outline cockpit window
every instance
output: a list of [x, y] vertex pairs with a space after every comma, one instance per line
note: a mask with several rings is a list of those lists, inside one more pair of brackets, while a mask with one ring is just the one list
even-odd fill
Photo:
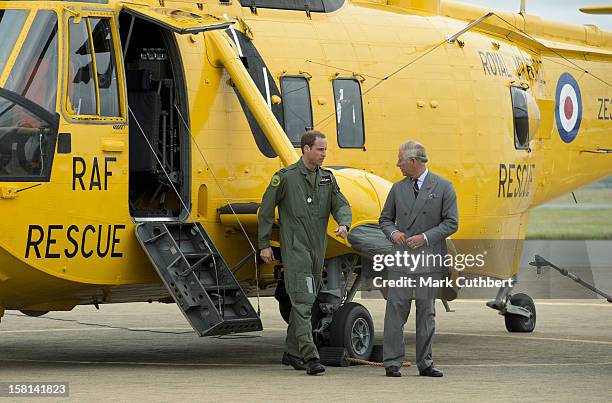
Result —
[[69, 21], [68, 37], [69, 47], [67, 77], [67, 94], [66, 111], [75, 118], [88, 120], [95, 119], [119, 121], [122, 116], [117, 65], [112, 30], [111, 18], [90, 16], [79, 20], [71, 17]]
[[97, 115], [96, 94], [92, 54], [87, 26], [87, 19], [83, 19], [77, 24], [73, 18], [70, 18], [69, 27], [69, 55], [68, 90], [69, 98], [73, 114], [78, 115]]
[[28, 15], [28, 11], [24, 10], [0, 10], [0, 38], [3, 38], [0, 42], [0, 71], [1, 73], [4, 69], [18, 37], [22, 30], [25, 21]]
[[[43, 10], [38, 12], [34, 20], [4, 87], [23, 96], [53, 113], [56, 109], [58, 54], [58, 30], [57, 17], [54, 11]], [[2, 43], [5, 37], [0, 36]]]
[[0, 89], [0, 181], [24, 182], [31, 181], [49, 181], [58, 128], [59, 115], [50, 113], [38, 105], [15, 93], [4, 89]]
[[90, 20], [93, 42], [100, 99], [100, 116], [120, 117], [121, 113], [119, 103], [119, 94], [117, 78], [117, 73], [110, 25], [108, 19], [92, 18]]

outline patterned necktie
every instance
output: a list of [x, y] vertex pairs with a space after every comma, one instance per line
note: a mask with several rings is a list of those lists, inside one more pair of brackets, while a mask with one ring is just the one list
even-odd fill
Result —
[[417, 198], [419, 193], [418, 178], [417, 179], [413, 179], [413, 191], [415, 196], [415, 200]]

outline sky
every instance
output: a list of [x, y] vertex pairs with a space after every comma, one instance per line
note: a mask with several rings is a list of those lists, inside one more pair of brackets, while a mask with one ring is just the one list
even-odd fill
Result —
[[[579, 24], [592, 24], [596, 25], [600, 28], [612, 31], [612, 15], [595, 15], [585, 14], [579, 11], [579, 8], [591, 6], [612, 6], [612, 0], [526, 0], [526, 10], [527, 14], [536, 15], [548, 20], [554, 20]], [[470, 3], [501, 10], [515, 12], [519, 12], [520, 8], [520, 0], [456, 0], [465, 3]]]

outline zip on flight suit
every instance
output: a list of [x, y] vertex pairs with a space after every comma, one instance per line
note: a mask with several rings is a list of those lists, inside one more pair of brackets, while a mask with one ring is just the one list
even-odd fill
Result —
[[258, 213], [258, 222], [259, 248], [264, 249], [270, 246], [275, 207], [278, 206], [279, 216], [281, 252], [285, 271], [285, 285], [292, 304], [286, 340], [287, 353], [301, 357], [306, 361], [320, 358], [312, 337], [311, 310], [320, 286], [325, 253], [327, 244], [327, 229], [330, 212], [340, 226], [350, 227], [352, 218], [349, 203], [341, 192], [332, 171], [320, 167], [316, 172], [309, 172], [301, 158], [298, 162], [280, 170], [273, 177], [264, 195]]

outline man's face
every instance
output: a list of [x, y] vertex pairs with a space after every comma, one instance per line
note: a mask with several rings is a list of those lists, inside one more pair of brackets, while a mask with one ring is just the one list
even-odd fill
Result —
[[307, 146], [309, 145], [304, 146], [303, 157], [309, 161], [310, 163], [319, 167], [322, 165], [324, 160], [326, 156], [327, 144], [327, 139], [317, 137], [312, 147]]
[[413, 177], [416, 173], [416, 161], [414, 158], [410, 158], [406, 159], [404, 155], [403, 150], [400, 149], [398, 153], [398, 160], [396, 166], [399, 167], [403, 175], [407, 177]]

